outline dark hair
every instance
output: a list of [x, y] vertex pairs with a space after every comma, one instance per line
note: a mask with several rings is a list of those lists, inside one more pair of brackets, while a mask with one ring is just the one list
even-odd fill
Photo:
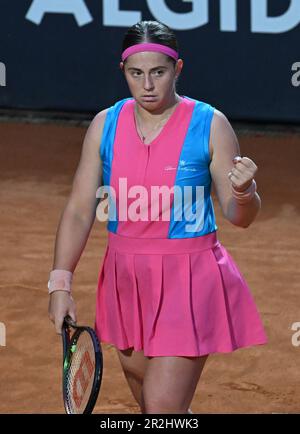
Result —
[[[124, 37], [122, 51], [134, 45], [145, 42], [154, 43], [158, 43], [166, 46], [178, 51], [178, 44], [176, 36], [172, 29], [171, 29], [166, 25], [161, 22], [157, 21], [140, 21], [128, 29]], [[169, 60], [176, 64], [176, 60], [168, 56]]]

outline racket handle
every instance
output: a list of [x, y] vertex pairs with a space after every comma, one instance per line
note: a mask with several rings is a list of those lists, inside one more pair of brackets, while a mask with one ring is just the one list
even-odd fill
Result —
[[66, 315], [64, 319], [64, 322], [69, 326], [76, 326], [76, 322], [72, 319], [70, 315]]

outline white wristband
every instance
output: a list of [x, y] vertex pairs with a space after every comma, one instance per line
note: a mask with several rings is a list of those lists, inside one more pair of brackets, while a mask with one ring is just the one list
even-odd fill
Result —
[[233, 186], [231, 184], [231, 189], [233, 197], [236, 199], [239, 204], [243, 204], [247, 203], [252, 200], [253, 196], [254, 196], [257, 189], [256, 181], [253, 178], [251, 185], [245, 190], [240, 192], [240, 191], [235, 190]]
[[50, 294], [55, 291], [61, 290], [64, 291], [71, 292], [71, 287], [73, 275], [73, 273], [67, 270], [57, 269], [50, 271], [50, 274], [48, 284], [48, 290], [49, 294]]

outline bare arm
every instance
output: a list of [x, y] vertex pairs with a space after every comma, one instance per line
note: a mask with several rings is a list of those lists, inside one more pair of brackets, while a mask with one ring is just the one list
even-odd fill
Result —
[[102, 111], [95, 116], [90, 125], [86, 133], [83, 144], [80, 161], [75, 174], [70, 195], [62, 212], [57, 230], [54, 255], [53, 268], [65, 269], [74, 272], [86, 243], [95, 218], [96, 209], [99, 199], [96, 198], [96, 192], [102, 181], [102, 165], [99, 153], [100, 144], [106, 111]]
[[[57, 230], [54, 253], [53, 269], [62, 269], [74, 272], [86, 243], [95, 218], [96, 210], [99, 199], [96, 196], [97, 189], [101, 186], [102, 180], [102, 164], [99, 152], [103, 128], [107, 110], [103, 110], [94, 117], [86, 133], [83, 144], [80, 160], [73, 181], [71, 193], [62, 212]], [[56, 332], [60, 335], [64, 316], [68, 314], [76, 321], [76, 307], [72, 295], [65, 291], [59, 290], [55, 290], [50, 296], [48, 312], [50, 320], [55, 324]]]
[[231, 182], [227, 174], [233, 169], [234, 165], [232, 160], [235, 156], [240, 155], [240, 150], [238, 141], [235, 133], [226, 117], [222, 112], [216, 110], [212, 120], [210, 140], [210, 147], [212, 155], [212, 160], [210, 166], [210, 171], [217, 195], [224, 217], [234, 225], [246, 228], [253, 222], [261, 207], [261, 201], [257, 192], [249, 203], [240, 205], [232, 195], [231, 188]]

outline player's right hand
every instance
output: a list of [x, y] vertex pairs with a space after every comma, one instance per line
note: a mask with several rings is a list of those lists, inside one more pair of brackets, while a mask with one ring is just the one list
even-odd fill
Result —
[[50, 297], [48, 310], [49, 318], [55, 325], [56, 333], [60, 335], [62, 334], [62, 327], [65, 315], [70, 315], [72, 319], [76, 322], [76, 307], [75, 302], [73, 298], [69, 292], [57, 290], [51, 293]]

